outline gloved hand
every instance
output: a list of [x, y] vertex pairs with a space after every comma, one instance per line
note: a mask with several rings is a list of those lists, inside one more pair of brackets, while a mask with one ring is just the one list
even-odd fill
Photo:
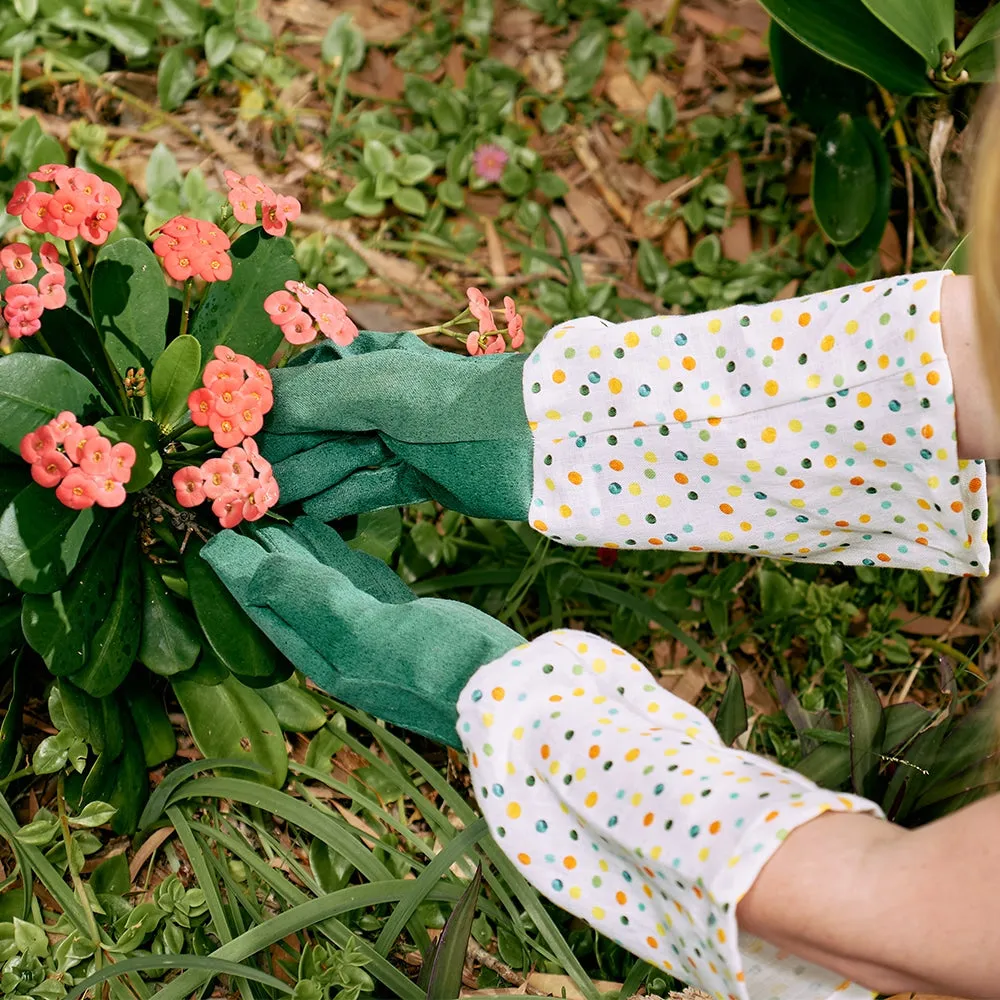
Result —
[[273, 373], [275, 403], [265, 432], [257, 437], [263, 454], [273, 465], [284, 502], [302, 500], [308, 513], [325, 520], [366, 511], [434, 499], [451, 509], [474, 516], [526, 520], [532, 489], [532, 442], [522, 399], [523, 354], [463, 357], [431, 348], [413, 334], [384, 334], [367, 332], [345, 348], [326, 342]]
[[220, 532], [203, 547], [202, 554], [244, 610], [296, 667], [333, 696], [379, 718], [459, 749], [461, 745], [456, 730], [458, 696], [471, 675], [480, 667], [524, 643], [521, 636], [489, 616], [462, 603], [432, 598], [418, 599], [388, 566], [363, 552], [351, 550], [332, 528], [306, 515], [292, 526], [245, 527], [252, 537], [231, 531]]

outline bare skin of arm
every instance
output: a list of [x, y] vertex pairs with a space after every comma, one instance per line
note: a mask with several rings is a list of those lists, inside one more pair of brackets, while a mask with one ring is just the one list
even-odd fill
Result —
[[[1000, 796], [981, 801], [913, 832], [868, 815], [829, 812], [796, 830], [770, 861], [736, 909], [741, 928], [866, 987], [884, 993], [916, 992], [990, 1000], [1000, 999], [1000, 845], [995, 834], [1000, 822]], [[945, 280], [942, 293], [942, 338], [953, 377], [960, 458], [1000, 458], [1000, 418], [992, 402], [979, 351], [972, 278], [953, 275]]]

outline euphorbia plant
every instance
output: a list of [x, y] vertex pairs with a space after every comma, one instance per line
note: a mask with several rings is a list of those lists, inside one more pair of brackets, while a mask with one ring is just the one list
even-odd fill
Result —
[[[5, 346], [0, 365], [0, 660], [16, 663], [15, 691], [23, 693], [27, 676], [42, 663], [55, 678], [49, 705], [59, 732], [34, 753], [35, 771], [55, 771], [70, 763], [85, 774], [79, 794], [117, 805], [116, 826], [132, 828], [146, 794], [146, 769], [173, 755], [175, 742], [152, 673], [168, 678], [206, 755], [247, 758], [264, 768], [264, 781], [283, 782], [286, 764], [282, 727], [289, 701], [310, 696], [287, 682], [291, 668], [231, 599], [197, 551], [212, 531], [264, 516], [278, 500], [278, 487], [253, 438], [271, 404], [269, 365], [284, 342], [306, 343], [318, 335], [311, 324], [294, 338], [274, 322], [263, 304], [299, 277], [290, 242], [281, 237], [299, 205], [253, 178], [227, 173], [232, 209], [220, 223], [177, 217], [160, 228], [152, 245], [115, 235], [121, 191], [82, 169], [53, 164], [40, 167], [18, 184], [7, 208], [27, 233], [0, 250], [0, 295]], [[305, 287], [299, 292], [340, 316], [338, 337], [357, 334], [336, 299]], [[0, 769], [10, 771], [16, 726], [3, 726]]]

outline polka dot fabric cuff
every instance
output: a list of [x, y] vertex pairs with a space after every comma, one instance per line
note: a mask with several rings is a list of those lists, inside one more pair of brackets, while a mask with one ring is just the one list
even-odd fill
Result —
[[959, 461], [952, 382], [940, 332], [940, 293], [945, 271], [918, 276], [886, 279], [774, 304], [735, 307], [692, 316], [664, 316], [615, 325], [590, 316], [552, 329], [525, 364], [523, 390], [534, 445], [533, 494], [529, 521], [537, 530], [564, 544], [743, 552], [816, 562], [876, 565], [984, 576], [989, 560], [984, 462]]
[[859, 797], [826, 792], [802, 776], [755, 755], [725, 747], [707, 716], [657, 685], [652, 675], [622, 650], [600, 637], [581, 632], [551, 632], [479, 669], [459, 698], [459, 732], [470, 755], [472, 775], [480, 805], [500, 846], [545, 896], [637, 955], [719, 1000], [857, 1000], [873, 994], [737, 930], [735, 907], [789, 832], [827, 810], [881, 813], [877, 805]]

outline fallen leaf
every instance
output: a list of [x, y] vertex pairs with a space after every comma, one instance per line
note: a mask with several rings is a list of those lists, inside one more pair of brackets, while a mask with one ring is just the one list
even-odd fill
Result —
[[644, 98], [647, 102], [653, 99], [657, 93], [662, 93], [666, 96], [671, 98], [677, 95], [678, 90], [675, 84], [663, 77], [653, 73], [648, 73], [639, 86]]
[[[571, 977], [564, 975], [532, 972], [527, 979], [527, 986], [543, 991], [545, 995], [564, 998], [564, 1000], [585, 1000], [584, 996], [575, 985]], [[597, 992], [608, 992], [621, 989], [622, 984], [602, 981], [594, 981], [592, 985]]]
[[608, 232], [613, 223], [613, 219], [605, 207], [593, 196], [577, 188], [572, 188], [565, 196], [564, 200], [571, 213], [581, 226], [591, 240], [596, 240]]
[[503, 248], [495, 226], [490, 218], [484, 216], [480, 218], [480, 222], [484, 229], [490, 268], [495, 283], [502, 284], [508, 280]]
[[675, 263], [690, 259], [691, 254], [689, 233], [686, 225], [682, 219], [677, 219], [671, 224], [666, 233], [663, 244], [663, 251], [668, 262]]
[[724, 258], [744, 264], [754, 251], [750, 218], [745, 212], [749, 207], [741, 161], [734, 153], [730, 158], [725, 181], [726, 186], [732, 196], [732, 213], [730, 225], [721, 232], [720, 236]]
[[775, 297], [775, 301], [780, 301], [790, 299], [796, 296], [800, 285], [799, 279], [793, 279], [786, 284], [778, 293]]
[[939, 637], [946, 634], [953, 638], [963, 638], [986, 635], [986, 629], [960, 623], [954, 624], [949, 620], [932, 616], [916, 615], [904, 606], [900, 605], [892, 613], [892, 618], [902, 622], [900, 627], [901, 631], [920, 636]]
[[621, 72], [613, 75], [606, 82], [605, 91], [609, 99], [620, 110], [629, 114], [644, 115], [649, 103], [648, 99], [629, 73]]
[[890, 222], [886, 227], [879, 248], [881, 271], [887, 275], [898, 274], [903, 270], [904, 258], [902, 244], [896, 227]]
[[692, 45], [685, 64], [682, 79], [682, 89], [692, 91], [700, 90], [705, 86], [706, 70], [706, 47], [704, 37], [697, 35]]
[[523, 63], [522, 70], [532, 84], [540, 91], [547, 94], [554, 93], [562, 89], [565, 82], [565, 73], [562, 54], [551, 50], [529, 52]]
[[449, 52], [444, 61], [445, 74], [458, 90], [465, 88], [466, 68], [462, 47], [455, 45]]

